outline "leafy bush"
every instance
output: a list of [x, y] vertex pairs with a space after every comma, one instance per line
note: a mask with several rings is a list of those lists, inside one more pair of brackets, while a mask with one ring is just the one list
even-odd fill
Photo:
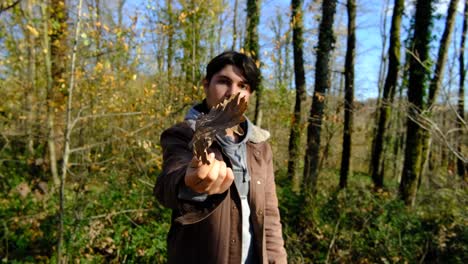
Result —
[[367, 175], [354, 175], [350, 180], [349, 188], [342, 190], [335, 190], [338, 183], [338, 173], [329, 171], [319, 178], [319, 189], [313, 201], [306, 203], [303, 195], [293, 192], [288, 181], [280, 178], [278, 191], [285, 238], [290, 263], [326, 263], [330, 262], [347, 263], [467, 263], [468, 242], [466, 190], [458, 187], [456, 191], [441, 190], [421, 191], [419, 204], [414, 208], [407, 208], [396, 196], [397, 190], [383, 190], [373, 193]]
[[[169, 229], [170, 213], [155, 202], [151, 186], [145, 185], [153, 179], [132, 178], [128, 182], [128, 177], [114, 173], [106, 175], [95, 175], [95, 179], [90, 177], [81, 189], [76, 182], [70, 182], [65, 194], [66, 199], [64, 224], [65, 228], [65, 246], [68, 259], [85, 263], [107, 262], [124, 263], [164, 263], [166, 259], [166, 235]], [[58, 216], [58, 202], [54, 194], [41, 195], [36, 189], [22, 196], [17, 187], [13, 187], [7, 195], [1, 197], [1, 205], [0, 216], [3, 221], [3, 227], [0, 232], [2, 239], [0, 249], [0, 256], [4, 262], [16, 262], [20, 263], [37, 262], [48, 262], [55, 261], [54, 252], [57, 244]], [[19, 185], [30, 189], [30, 183], [24, 182]], [[98, 179], [106, 179], [105, 183], [100, 183]]]
[[[278, 194], [285, 241], [290, 263], [468, 263], [467, 190], [461, 186], [446, 186], [419, 191], [417, 205], [413, 208], [406, 208], [397, 197], [396, 184], [390, 182], [387, 189], [373, 193], [369, 176], [355, 173], [349, 180], [349, 188], [338, 191], [338, 173], [334, 171], [324, 171], [319, 178], [319, 187], [315, 198], [311, 200], [302, 194], [294, 192], [284, 172], [280, 171], [277, 176]], [[114, 171], [91, 173], [84, 179], [70, 178], [65, 193], [65, 252], [69, 262], [92, 263], [112, 262], [117, 263], [166, 263], [166, 238], [170, 222], [170, 211], [161, 207], [153, 198], [152, 188], [157, 172], [144, 176], [132, 177], [118, 169]], [[2, 171], [3, 175], [8, 175], [4, 191], [0, 195], [0, 217], [2, 224], [0, 231], [0, 256], [4, 263], [44, 263], [55, 262], [58, 224], [58, 202], [56, 193], [41, 193], [35, 181], [23, 176], [26, 169], [19, 166], [16, 170]]]

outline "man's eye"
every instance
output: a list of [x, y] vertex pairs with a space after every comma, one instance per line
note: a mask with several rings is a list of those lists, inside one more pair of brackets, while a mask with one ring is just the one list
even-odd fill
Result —
[[246, 84], [241, 84], [239, 85], [240, 89], [245, 90], [247, 90], [249, 86]]

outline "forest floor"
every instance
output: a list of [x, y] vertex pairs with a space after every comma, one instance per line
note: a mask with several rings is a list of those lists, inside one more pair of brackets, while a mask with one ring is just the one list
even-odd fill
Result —
[[[423, 184], [418, 194], [417, 204], [412, 208], [406, 208], [398, 198], [396, 181], [389, 181], [385, 190], [372, 191], [370, 176], [363, 174], [355, 174], [350, 178], [347, 190], [338, 190], [338, 171], [326, 170], [320, 174], [318, 191], [313, 201], [306, 204], [304, 196], [293, 192], [284, 172], [277, 171], [277, 186], [285, 241], [290, 263], [468, 263], [468, 188], [454, 178], [429, 187]], [[152, 195], [152, 187], [159, 172], [155, 171], [145, 176], [123, 173], [116, 170], [91, 173], [85, 178], [69, 179], [65, 193], [65, 249], [67, 260], [74, 263], [166, 263], [166, 235], [169, 229], [170, 211], [161, 207]], [[58, 193], [49, 191], [36, 180], [27, 179], [25, 172], [21, 167], [10, 166], [1, 169], [0, 216], [2, 224], [0, 231], [0, 256], [3, 263], [56, 263], [55, 257], [58, 229]]]

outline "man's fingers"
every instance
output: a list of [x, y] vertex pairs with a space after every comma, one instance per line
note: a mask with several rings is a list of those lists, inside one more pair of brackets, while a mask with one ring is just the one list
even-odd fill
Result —
[[231, 168], [228, 167], [226, 170], [226, 176], [223, 181], [219, 188], [219, 192], [221, 193], [227, 190], [231, 185], [234, 179], [234, 174]]
[[212, 183], [216, 181], [219, 175], [220, 166], [221, 162], [217, 160], [214, 160], [210, 170], [205, 180], [206, 181], [210, 183]]
[[219, 175], [220, 183], [222, 183], [222, 180], [223, 182], [227, 174], [227, 166], [225, 162], [223, 161], [221, 162], [220, 163]]
[[[186, 185], [196, 191], [200, 191], [201, 188], [206, 189], [210, 183], [215, 180], [214, 175], [210, 175], [211, 179], [207, 179], [213, 168], [217, 161], [214, 153], [210, 153], [207, 158], [210, 164], [204, 164], [195, 157], [193, 158], [188, 167], [186, 172], [186, 176], [184, 180]], [[199, 185], [206, 180], [207, 184]]]
[[195, 168], [194, 168], [196, 176], [200, 179], [204, 179], [210, 171], [213, 165], [214, 161], [214, 154], [212, 153], [210, 153], [207, 158], [210, 163], [208, 166], [208, 164], [204, 164], [200, 161], [201, 165]]
[[195, 156], [194, 155], [189, 165], [189, 168], [197, 168], [201, 166], [202, 164], [203, 163], [199, 160], [197, 160], [199, 159]]
[[224, 181], [224, 180], [226, 177], [227, 171], [227, 167], [225, 162], [224, 161], [220, 161], [219, 164], [219, 170], [218, 175], [216, 181], [212, 183], [209, 187], [208, 194], [220, 193], [220, 187]]
[[[204, 163], [195, 156], [193, 156], [193, 157], [189, 164], [187, 168], [186, 173], [184, 180], [186, 185], [187, 186], [193, 189], [194, 186], [198, 183], [205, 178], [209, 171], [210, 167], [210, 165], [202, 164]], [[214, 156], [211, 153], [207, 158], [212, 160]], [[212, 166], [212, 162], [210, 162], [211, 164]]]
[[[190, 168], [197, 168], [203, 165], [209, 165], [207, 164], [202, 164], [204, 163], [195, 156], [194, 155], [189, 165]], [[211, 163], [212, 160], [214, 159], [215, 155], [214, 153], [209, 153], [207, 156], [207, 160]]]
[[210, 189], [211, 191], [213, 185], [216, 181], [219, 175], [219, 170], [220, 164], [221, 162], [217, 160], [214, 160], [210, 170], [205, 178], [199, 182], [196, 186], [196, 188], [206, 193], [212, 194], [210, 193]]

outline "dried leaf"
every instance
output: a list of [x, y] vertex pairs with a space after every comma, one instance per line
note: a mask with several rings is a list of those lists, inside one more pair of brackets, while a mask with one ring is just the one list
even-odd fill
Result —
[[245, 121], [245, 117], [243, 115], [247, 108], [247, 103], [245, 98], [240, 98], [240, 93], [237, 93], [211, 109], [209, 113], [205, 115], [201, 115], [196, 121], [195, 129], [195, 133], [192, 139], [191, 143], [194, 155], [204, 164], [209, 164], [207, 157], [207, 149], [211, 146], [217, 135], [225, 136], [229, 129], [230, 130], [238, 135], [243, 135], [244, 132], [239, 125], [241, 122]]
[[22, 198], [25, 198], [31, 191], [31, 190], [28, 184], [24, 182], [22, 183], [21, 183], [17, 186], [16, 187], [17, 192], [19, 193]]
[[26, 27], [31, 34], [35, 36], [33, 37], [37, 37], [39, 36], [39, 32], [33, 27], [29, 25], [26, 25]]

